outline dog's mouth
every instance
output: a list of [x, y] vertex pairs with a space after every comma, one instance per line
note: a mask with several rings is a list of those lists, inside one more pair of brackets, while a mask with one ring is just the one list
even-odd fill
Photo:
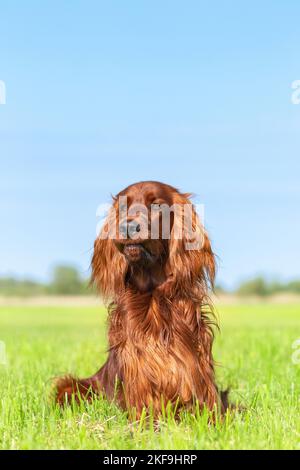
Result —
[[149, 260], [152, 258], [151, 254], [145, 247], [142, 243], [117, 243], [117, 246], [120, 251], [126, 258], [130, 263], [132, 263]]
[[126, 244], [123, 250], [123, 254], [127, 257], [133, 260], [135, 259], [139, 259], [146, 250], [145, 249], [142, 244], [139, 243], [135, 244]]

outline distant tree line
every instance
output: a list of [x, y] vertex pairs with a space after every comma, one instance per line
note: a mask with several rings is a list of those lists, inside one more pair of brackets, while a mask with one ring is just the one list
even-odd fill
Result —
[[288, 282], [283, 283], [278, 281], [268, 281], [262, 277], [257, 277], [247, 281], [240, 284], [236, 292], [242, 296], [249, 296], [254, 295], [262, 297], [273, 295], [279, 293], [285, 293], [300, 294], [300, 280], [295, 280]]
[[25, 279], [26, 280], [19, 280], [12, 277], [0, 278], [0, 296], [22, 296], [27, 297], [31, 296], [52, 295], [88, 295], [93, 294], [94, 290], [89, 284], [89, 280], [80, 275], [79, 271], [74, 266], [65, 266], [61, 265], [54, 268], [51, 278], [49, 283], [43, 283]]
[[[300, 280], [295, 280], [287, 282], [282, 282], [274, 280], [267, 280], [261, 276], [248, 280], [240, 283], [237, 288], [232, 292], [238, 295], [246, 297], [251, 296], [267, 297], [280, 293], [285, 293], [300, 294]], [[220, 293], [226, 293], [226, 290], [221, 286], [217, 286], [216, 291]]]
[[[50, 295], [91, 295], [95, 293], [95, 289], [90, 284], [88, 279], [82, 276], [76, 267], [61, 265], [54, 268], [50, 281], [47, 283], [42, 283], [26, 279], [22, 281], [12, 277], [0, 278], [0, 296], [22, 296], [24, 297]], [[279, 293], [285, 293], [300, 294], [300, 280], [296, 280], [284, 283], [277, 281], [269, 281], [260, 276], [241, 283], [235, 290], [230, 292], [246, 297], [251, 296], [267, 297]], [[217, 284], [216, 289], [216, 293], [228, 293], [225, 288]]]

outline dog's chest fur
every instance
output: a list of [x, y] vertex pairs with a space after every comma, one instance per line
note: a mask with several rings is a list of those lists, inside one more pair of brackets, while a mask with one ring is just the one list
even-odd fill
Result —
[[161, 406], [161, 400], [174, 402], [178, 400], [183, 404], [191, 403], [194, 397], [198, 395], [197, 391], [201, 381], [199, 365], [199, 353], [196, 334], [197, 330], [195, 309], [192, 304], [190, 309], [184, 310], [183, 307], [186, 303], [171, 304], [168, 300], [154, 293], [142, 294], [133, 292], [129, 292], [121, 302], [122, 307], [117, 307], [114, 314], [116, 322], [111, 325], [114, 330], [110, 332], [115, 339], [117, 331], [118, 340], [115, 350], [119, 366], [119, 374], [123, 385], [126, 401], [130, 404], [137, 404], [141, 406], [147, 406], [151, 403], [155, 406]]

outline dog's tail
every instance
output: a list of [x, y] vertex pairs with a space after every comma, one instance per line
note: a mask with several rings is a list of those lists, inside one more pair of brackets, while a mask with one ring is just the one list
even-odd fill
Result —
[[68, 404], [70, 404], [74, 401], [79, 404], [82, 400], [90, 400], [92, 397], [98, 390], [94, 389], [92, 381], [89, 379], [78, 379], [70, 375], [69, 375], [55, 379], [53, 385], [55, 401], [62, 406]]

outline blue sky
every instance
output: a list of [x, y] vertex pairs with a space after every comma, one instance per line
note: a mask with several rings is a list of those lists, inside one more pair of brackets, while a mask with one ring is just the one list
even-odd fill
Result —
[[147, 179], [161, 180], [197, 194], [197, 200], [205, 204], [205, 222], [219, 260], [218, 281], [230, 287], [242, 279], [261, 273], [286, 279], [300, 277], [300, 227], [299, 214], [300, 192], [300, 107], [291, 103], [291, 83], [300, 78], [299, 29], [300, 5], [298, 1], [229, 2], [173, 1], [71, 1], [12, 1], [1, 4], [0, 55], [0, 80], [5, 81], [7, 92], [6, 105], [0, 105], [0, 275], [12, 274], [46, 280], [54, 263], [64, 262], [76, 264], [83, 274], [88, 274], [92, 246], [96, 231], [96, 207], [129, 183]]

